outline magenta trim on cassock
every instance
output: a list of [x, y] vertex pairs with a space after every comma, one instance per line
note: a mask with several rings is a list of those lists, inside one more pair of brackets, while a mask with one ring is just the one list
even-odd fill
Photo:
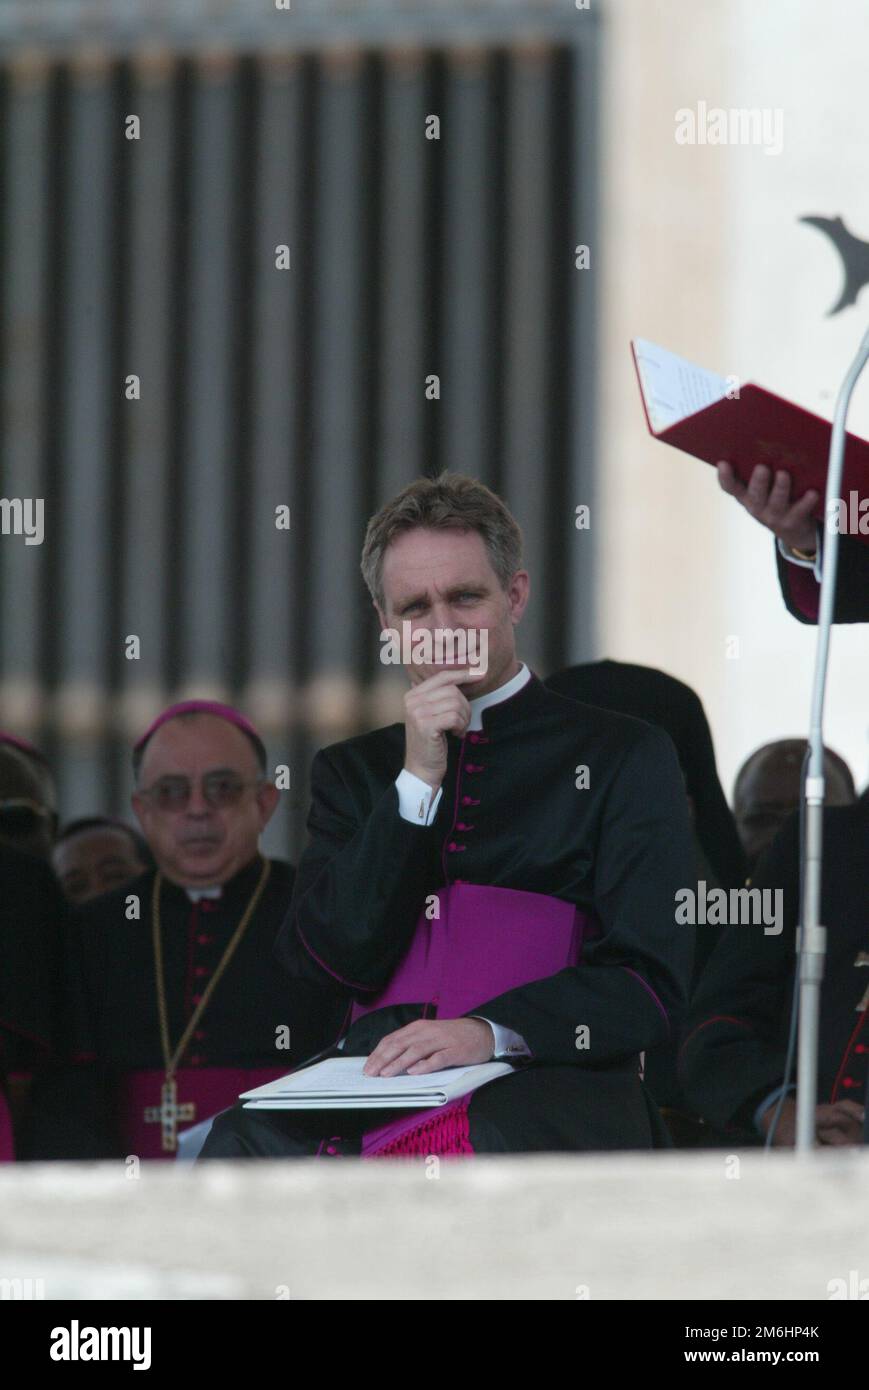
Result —
[[696, 1035], [711, 1025], [717, 1022], [727, 1022], [750, 1030], [750, 1025], [745, 1021], [734, 1016], [722, 1015], [715, 1015], [698, 1024], [684, 1040], [679, 1048], [678, 1057], [680, 1064], [686, 1050]]
[[47, 765], [47, 761], [44, 754], [34, 745], [30, 742], [23, 738], [4, 731], [0, 731], [0, 744], [6, 744], [12, 746], [29, 755], [36, 758], [42, 763]]
[[634, 970], [623, 965], [621, 968], [634, 977], [641, 985], [651, 997], [662, 1015], [669, 1031], [670, 1024], [667, 1012], [658, 996], [648, 983]]
[[441, 849], [441, 865], [444, 878], [448, 878], [448, 871], [446, 861], [446, 846], [453, 833], [458, 818], [459, 802], [459, 797], [461, 786], [461, 780], [466, 748], [466, 742], [463, 736], [461, 743], [457, 770], [452, 821], [449, 835], [444, 837]]
[[351, 981], [337, 974], [312, 948], [299, 927], [295, 925], [295, 929], [305, 949], [318, 965], [332, 977], [340, 983], [352, 989], [370, 992], [371, 987]]
[[0, 1091], [0, 1162], [12, 1162], [15, 1158], [13, 1130], [10, 1111], [2, 1091]]
[[51, 1050], [51, 1045], [48, 1040], [38, 1035], [29, 1032], [21, 1027], [13, 1021], [0, 1017], [0, 1028], [17, 1035], [34, 1044], [46, 1052]]
[[211, 714], [233, 724], [262, 743], [261, 737], [252, 722], [237, 709], [221, 702], [202, 699], [194, 699], [173, 704], [156, 717], [133, 746], [136, 751], [143, 747], [156, 731], [164, 724], [173, 718], [186, 713], [200, 713]]
[[788, 589], [793, 603], [810, 621], [817, 621], [819, 612], [819, 601], [820, 589], [813, 571], [804, 566], [799, 566], [788, 563], [787, 571]]

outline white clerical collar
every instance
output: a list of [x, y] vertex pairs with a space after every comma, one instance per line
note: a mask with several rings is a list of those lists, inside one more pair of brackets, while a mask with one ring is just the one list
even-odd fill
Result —
[[191, 901], [197, 902], [203, 899], [217, 899], [221, 897], [223, 890], [221, 885], [202, 888], [193, 888], [185, 886], [184, 890]]
[[471, 711], [471, 719], [468, 727], [472, 732], [482, 729], [482, 712], [490, 706], [498, 704], [514, 695], [527, 684], [531, 677], [531, 672], [528, 666], [523, 662], [518, 673], [506, 683], [492, 691], [469, 700]]

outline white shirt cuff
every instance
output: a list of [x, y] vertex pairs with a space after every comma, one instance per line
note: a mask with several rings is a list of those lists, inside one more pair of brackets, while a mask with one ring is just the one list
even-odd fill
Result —
[[404, 768], [396, 779], [395, 784], [399, 799], [399, 810], [401, 817], [418, 825], [428, 826], [433, 822], [443, 791], [442, 786], [434, 793], [432, 787]]
[[493, 1058], [510, 1058], [522, 1056], [531, 1056], [531, 1051], [521, 1036], [514, 1031], [493, 1022], [478, 1015], [469, 1015], [487, 1023], [492, 1030], [494, 1038]]
[[787, 562], [796, 566], [811, 569], [816, 580], [820, 585], [822, 576], [821, 566], [822, 552], [820, 541], [820, 527], [816, 525], [816, 554], [814, 560], [805, 560], [795, 556], [779, 537], [777, 540], [778, 551]]

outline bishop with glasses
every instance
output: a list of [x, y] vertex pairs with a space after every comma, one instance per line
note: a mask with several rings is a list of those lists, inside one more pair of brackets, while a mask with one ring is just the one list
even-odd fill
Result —
[[157, 866], [128, 885], [99, 897], [79, 911], [68, 961], [69, 1030], [75, 1048], [54, 1108], [54, 1132], [46, 1137], [46, 1157], [175, 1156], [180, 1132], [232, 1104], [241, 1091], [284, 1074], [292, 1065], [331, 1042], [339, 1030], [334, 1007], [314, 983], [287, 980], [273, 960], [274, 939], [289, 904], [295, 871], [287, 863], [265, 857], [258, 849], [260, 836], [274, 811], [280, 794], [266, 775], [266, 751], [253, 725], [239, 711], [205, 700], [170, 706], [135, 744], [133, 805]]

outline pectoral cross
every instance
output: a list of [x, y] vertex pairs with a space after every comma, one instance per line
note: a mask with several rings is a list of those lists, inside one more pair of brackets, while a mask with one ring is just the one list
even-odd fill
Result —
[[161, 1147], [164, 1152], [177, 1152], [177, 1126], [179, 1122], [188, 1122], [196, 1119], [196, 1104], [191, 1102], [179, 1104], [177, 1098], [177, 1084], [174, 1077], [167, 1077], [161, 1088], [161, 1102], [159, 1106], [146, 1107], [144, 1114], [144, 1123], [160, 1123], [162, 1127], [162, 1138]]
[[[856, 1012], [863, 1012], [869, 1009], [869, 986], [868, 984], [862, 998], [856, 1006]], [[865, 966], [869, 968], [869, 952], [864, 951], [860, 951], [857, 956], [854, 962], [855, 967]]]

